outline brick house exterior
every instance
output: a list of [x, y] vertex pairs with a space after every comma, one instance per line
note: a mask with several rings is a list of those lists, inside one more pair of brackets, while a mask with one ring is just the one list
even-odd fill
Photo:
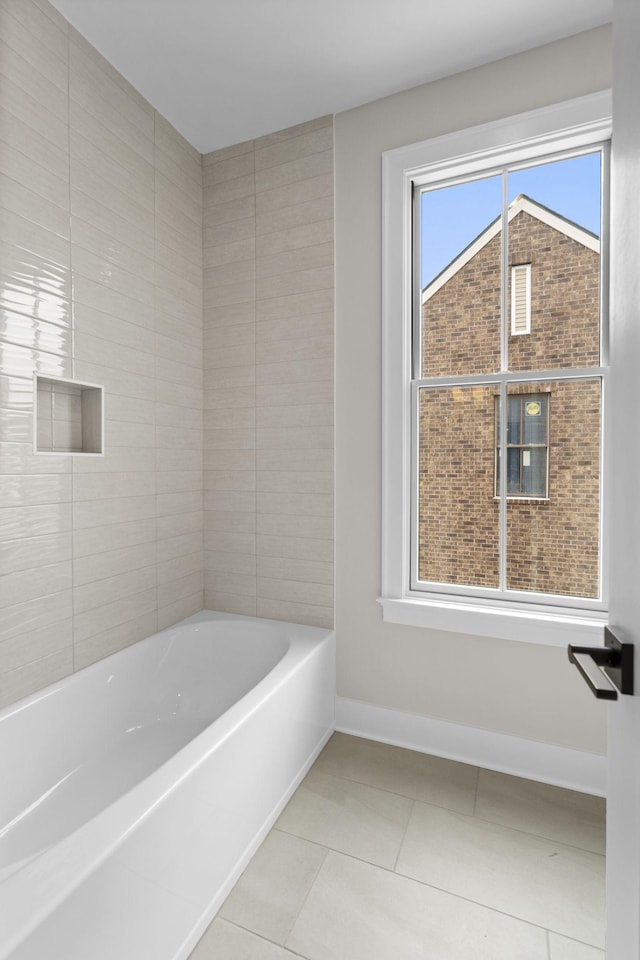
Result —
[[[420, 399], [418, 572], [420, 580], [491, 587], [499, 585], [499, 501], [496, 495], [497, 388], [493, 385], [424, 389]], [[599, 593], [600, 382], [596, 380], [512, 384], [508, 394], [548, 398], [548, 479], [544, 497], [509, 496], [507, 503], [507, 586], [512, 589], [591, 597]], [[509, 368], [515, 371], [597, 366], [599, 362], [599, 241], [592, 234], [521, 195], [509, 206], [508, 336]], [[501, 226], [496, 220], [422, 292], [422, 356], [424, 377], [496, 372], [500, 366], [500, 288]], [[511, 333], [511, 267], [530, 263], [530, 333]]]

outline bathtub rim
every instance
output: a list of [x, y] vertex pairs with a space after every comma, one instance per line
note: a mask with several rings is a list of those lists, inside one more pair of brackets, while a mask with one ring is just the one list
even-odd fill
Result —
[[[134, 787], [106, 807], [96, 816], [50, 847], [0, 884], [0, 897], [9, 920], [7, 933], [0, 943], [0, 960], [9, 960], [12, 952], [68, 897], [115, 852], [118, 848], [190, 774], [200, 766], [272, 695], [325, 644], [335, 645], [335, 633], [333, 629], [203, 610], [138, 642], [145, 644], [189, 624], [226, 621], [237, 621], [279, 629], [289, 635], [289, 648], [271, 670], [226, 711]], [[108, 668], [108, 661], [137, 645], [133, 644], [51, 685], [51, 691], [77, 681], [85, 671]], [[10, 706], [0, 717], [25, 708], [42, 697], [49, 687]], [[334, 720], [306, 767], [311, 764], [334, 729]], [[284, 806], [306, 769], [295, 779], [279, 808]], [[203, 751], [204, 740], [214, 727], [217, 733]], [[259, 844], [251, 841], [245, 864]]]

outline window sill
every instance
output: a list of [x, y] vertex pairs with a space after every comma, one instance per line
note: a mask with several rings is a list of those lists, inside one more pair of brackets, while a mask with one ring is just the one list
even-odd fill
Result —
[[598, 646], [603, 644], [603, 629], [608, 621], [607, 614], [601, 611], [593, 612], [555, 610], [549, 607], [527, 606], [497, 606], [480, 603], [469, 603], [447, 599], [419, 598], [409, 597], [401, 598], [379, 597], [384, 621], [412, 626], [449, 631], [466, 634], [553, 646], [565, 647], [569, 643]]
[[[541, 504], [546, 504], [550, 503], [550, 498], [548, 497], [507, 496], [507, 503]], [[500, 502], [500, 497], [493, 496], [493, 502]]]

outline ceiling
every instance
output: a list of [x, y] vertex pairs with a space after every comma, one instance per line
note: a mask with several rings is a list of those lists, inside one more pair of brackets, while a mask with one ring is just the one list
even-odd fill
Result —
[[372, 100], [606, 23], [612, 18], [612, 0], [449, 0], [435, 4], [432, 0], [52, 0], [55, 7], [202, 153], [272, 132], [321, 115], [339, 112]]

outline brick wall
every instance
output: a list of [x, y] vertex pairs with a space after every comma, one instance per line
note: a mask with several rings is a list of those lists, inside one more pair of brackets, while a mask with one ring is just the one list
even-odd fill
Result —
[[[499, 583], [499, 503], [495, 496], [495, 386], [424, 390], [420, 401], [419, 530], [418, 566], [420, 579], [492, 587]], [[551, 382], [510, 386], [509, 393], [550, 393], [548, 501], [509, 500], [507, 513], [507, 584], [513, 589], [592, 597], [598, 592], [600, 400], [599, 381]], [[531, 262], [531, 334], [509, 337], [510, 368], [515, 370], [591, 366], [599, 363], [599, 254], [522, 210], [510, 223], [509, 266]], [[425, 303], [423, 311], [423, 376], [492, 372], [499, 369], [500, 237], [499, 233]]]

